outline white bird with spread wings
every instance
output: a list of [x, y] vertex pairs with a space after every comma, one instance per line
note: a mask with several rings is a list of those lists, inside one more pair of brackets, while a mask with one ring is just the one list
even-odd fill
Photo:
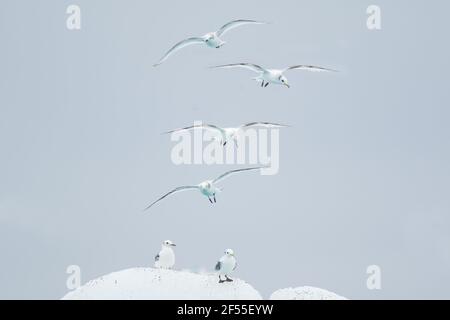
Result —
[[225, 33], [235, 28], [243, 25], [252, 24], [268, 24], [264, 22], [252, 20], [246, 20], [240, 19], [238, 20], [234, 20], [224, 25], [217, 31], [208, 33], [203, 36], [199, 37], [191, 37], [183, 40], [174, 45], [154, 66], [157, 66], [161, 64], [166, 60], [175, 52], [185, 47], [196, 44], [203, 44], [209, 47], [214, 48], [219, 48], [226, 43], [221, 38]]
[[158, 202], [169, 196], [182, 191], [195, 190], [200, 191], [203, 195], [207, 197], [210, 203], [216, 203], [216, 193], [220, 192], [221, 188], [217, 187], [217, 183], [234, 174], [246, 171], [249, 171], [262, 169], [265, 167], [251, 167], [249, 168], [237, 169], [225, 172], [225, 173], [212, 180], [207, 180], [195, 185], [181, 186], [176, 188], [165, 194], [156, 200], [148, 206], [145, 210], [149, 209]]
[[242, 125], [238, 127], [234, 127], [224, 128], [211, 124], [205, 124], [201, 123], [190, 126], [169, 131], [164, 133], [167, 134], [176, 133], [190, 130], [201, 129], [210, 131], [214, 135], [214, 140], [218, 141], [221, 145], [225, 146], [229, 141], [234, 141], [236, 147], [239, 146], [237, 142], [239, 135], [249, 128], [281, 128], [289, 126], [277, 123], [267, 122], [251, 122]]
[[287, 79], [284, 75], [285, 72], [289, 70], [303, 70], [315, 72], [337, 72], [337, 70], [329, 69], [327, 68], [309, 65], [298, 65], [292, 66], [282, 69], [267, 69], [255, 64], [249, 63], [237, 63], [233, 64], [229, 64], [210, 67], [213, 68], [244, 68], [258, 73], [258, 76], [252, 79], [261, 82], [261, 87], [267, 87], [270, 83], [274, 84], [288, 86], [286, 87], [290, 88], [290, 86]]

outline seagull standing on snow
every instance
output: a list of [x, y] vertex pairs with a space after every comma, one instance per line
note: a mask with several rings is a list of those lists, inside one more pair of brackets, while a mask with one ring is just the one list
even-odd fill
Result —
[[178, 192], [190, 190], [197, 190], [207, 197], [210, 203], [216, 203], [216, 193], [223, 190], [215, 185], [220, 181], [228, 177], [233, 174], [245, 171], [257, 170], [265, 167], [252, 167], [250, 168], [238, 169], [229, 171], [212, 180], [207, 180], [197, 185], [193, 185], [177, 187], [164, 195], [149, 205], [145, 210], [149, 209], [151, 207], [158, 202], [162, 200], [168, 196], [174, 194]]
[[251, 70], [259, 74], [258, 76], [252, 79], [261, 82], [261, 87], [268, 87], [269, 83], [281, 85], [284, 85], [290, 88], [290, 86], [287, 79], [284, 75], [285, 72], [289, 70], [304, 70], [316, 72], [337, 72], [336, 70], [320, 67], [309, 65], [297, 65], [285, 68], [286, 69], [266, 69], [258, 65], [249, 63], [238, 63], [234, 64], [230, 64], [224, 65], [214, 66], [211, 68], [243, 68]]
[[164, 62], [169, 56], [180, 49], [190, 45], [197, 44], [205, 44], [209, 47], [214, 48], [219, 48], [226, 43], [221, 38], [224, 34], [230, 30], [243, 25], [250, 24], [266, 24], [266, 22], [263, 22], [251, 20], [234, 20], [221, 27], [218, 31], [207, 33], [206, 35], [199, 37], [193, 37], [185, 39], [179, 42], [172, 47], [154, 66], [157, 66]]
[[225, 146], [228, 141], [234, 141], [236, 147], [238, 146], [237, 143], [238, 135], [245, 130], [252, 127], [277, 128], [287, 127], [288, 126], [276, 123], [264, 122], [252, 122], [241, 125], [240, 127], [226, 128], [219, 127], [215, 125], [209, 124], [202, 124], [176, 129], [164, 133], [167, 134], [194, 129], [204, 129], [213, 132], [216, 136], [215, 140], [219, 141], [221, 145]]
[[174, 266], [175, 262], [175, 254], [173, 248], [175, 246], [176, 246], [172, 241], [168, 240], [167, 240], [162, 243], [162, 247], [160, 252], [155, 256], [155, 267], [158, 268], [166, 269], [170, 269]]
[[[224, 254], [217, 263], [215, 267], [215, 269], [218, 273], [219, 277], [219, 283], [222, 283], [226, 281], [228, 282], [232, 282], [233, 280], [228, 277], [236, 268], [237, 264], [234, 254], [233, 250], [231, 249], [227, 249]], [[224, 276], [225, 280], [222, 279], [222, 276]]]

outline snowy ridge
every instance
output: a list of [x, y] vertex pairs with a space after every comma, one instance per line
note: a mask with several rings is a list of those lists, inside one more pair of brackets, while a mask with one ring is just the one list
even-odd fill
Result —
[[307, 286], [303, 286], [305, 287], [289, 288], [280, 289], [276, 291], [270, 296], [270, 300], [348, 300], [343, 297], [329, 291], [323, 289]]
[[262, 299], [261, 295], [252, 286], [241, 280], [235, 278], [233, 282], [218, 284], [218, 278], [216, 274], [198, 274], [185, 271], [179, 271], [149, 268], [133, 268], [117, 272], [111, 273], [89, 282], [64, 296], [62, 300], [117, 300], [122, 299], [145, 300], [175, 299], [180, 300], [184, 299], [189, 300], [241, 300], [245, 299], [254, 300], [258, 300]]
[[[261, 294], [245, 281], [235, 278], [233, 282], [219, 284], [217, 274], [200, 274], [187, 271], [180, 271], [150, 268], [133, 268], [111, 273], [93, 280], [78, 288], [66, 294], [62, 300], [160, 300], [164, 299], [173, 300], [262, 300]], [[304, 286], [306, 287], [286, 288], [275, 291], [270, 297], [271, 300], [348, 300], [343, 297], [323, 289]]]

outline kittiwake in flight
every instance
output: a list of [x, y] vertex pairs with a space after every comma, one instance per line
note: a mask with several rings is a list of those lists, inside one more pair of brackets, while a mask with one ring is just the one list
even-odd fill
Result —
[[175, 262], [175, 254], [173, 248], [175, 246], [176, 246], [172, 241], [168, 240], [167, 240], [162, 243], [162, 246], [160, 251], [155, 257], [155, 264], [154, 264], [156, 268], [169, 269], [170, 269], [174, 266]]
[[316, 72], [337, 72], [337, 70], [330, 69], [316, 66], [308, 65], [297, 65], [289, 67], [282, 69], [267, 69], [255, 64], [249, 63], [238, 63], [232, 64], [214, 66], [210, 68], [245, 68], [258, 73], [258, 76], [252, 79], [261, 82], [261, 87], [267, 87], [271, 83], [273, 84], [284, 85], [290, 88], [290, 86], [287, 79], [284, 75], [285, 72], [289, 70], [304, 70]]
[[[228, 282], [232, 282], [233, 280], [228, 277], [236, 268], [237, 266], [236, 257], [235, 259], [234, 251], [231, 249], [227, 249], [224, 254], [217, 263], [215, 267], [215, 269], [217, 272], [219, 276], [219, 283]], [[222, 279], [222, 276], [224, 276], [225, 280]]]
[[181, 186], [176, 188], [165, 194], [156, 200], [147, 207], [144, 211], [150, 208], [158, 202], [169, 196], [182, 191], [193, 190], [197, 190], [201, 192], [205, 196], [206, 196], [211, 203], [216, 203], [216, 193], [222, 191], [221, 188], [217, 187], [217, 183], [223, 180], [233, 174], [246, 171], [250, 171], [255, 170], [262, 169], [265, 167], [251, 167], [249, 168], [237, 169], [225, 172], [225, 173], [212, 180], [208, 180], [204, 181], [199, 184], [195, 185]]
[[217, 31], [208, 33], [203, 36], [199, 37], [191, 37], [183, 40], [174, 45], [154, 66], [157, 66], [163, 63], [171, 55], [175, 52], [187, 46], [197, 44], [204, 44], [212, 48], [219, 48], [226, 43], [221, 38], [225, 33], [235, 28], [243, 25], [252, 24], [268, 24], [264, 22], [252, 20], [246, 20], [240, 19], [238, 20], [234, 20], [224, 25]]
[[289, 127], [286, 125], [269, 122], [250, 122], [237, 127], [224, 128], [211, 124], [199, 124], [177, 129], [166, 132], [164, 134], [170, 134], [172, 133], [185, 131], [195, 129], [201, 129], [208, 130], [214, 134], [214, 140], [218, 141], [221, 145], [225, 146], [229, 141], [234, 141], [236, 147], [238, 146], [237, 142], [239, 134], [249, 128], [256, 128], [260, 127], [267, 128], [278, 128]]

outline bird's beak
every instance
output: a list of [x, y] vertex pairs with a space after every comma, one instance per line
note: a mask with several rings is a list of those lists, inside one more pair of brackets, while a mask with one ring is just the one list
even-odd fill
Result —
[[177, 245], [173, 243], [170, 245], [174, 247]]
[[290, 87], [290, 85], [286, 83], [285, 82], [285, 87], [286, 85], [289, 89]]

